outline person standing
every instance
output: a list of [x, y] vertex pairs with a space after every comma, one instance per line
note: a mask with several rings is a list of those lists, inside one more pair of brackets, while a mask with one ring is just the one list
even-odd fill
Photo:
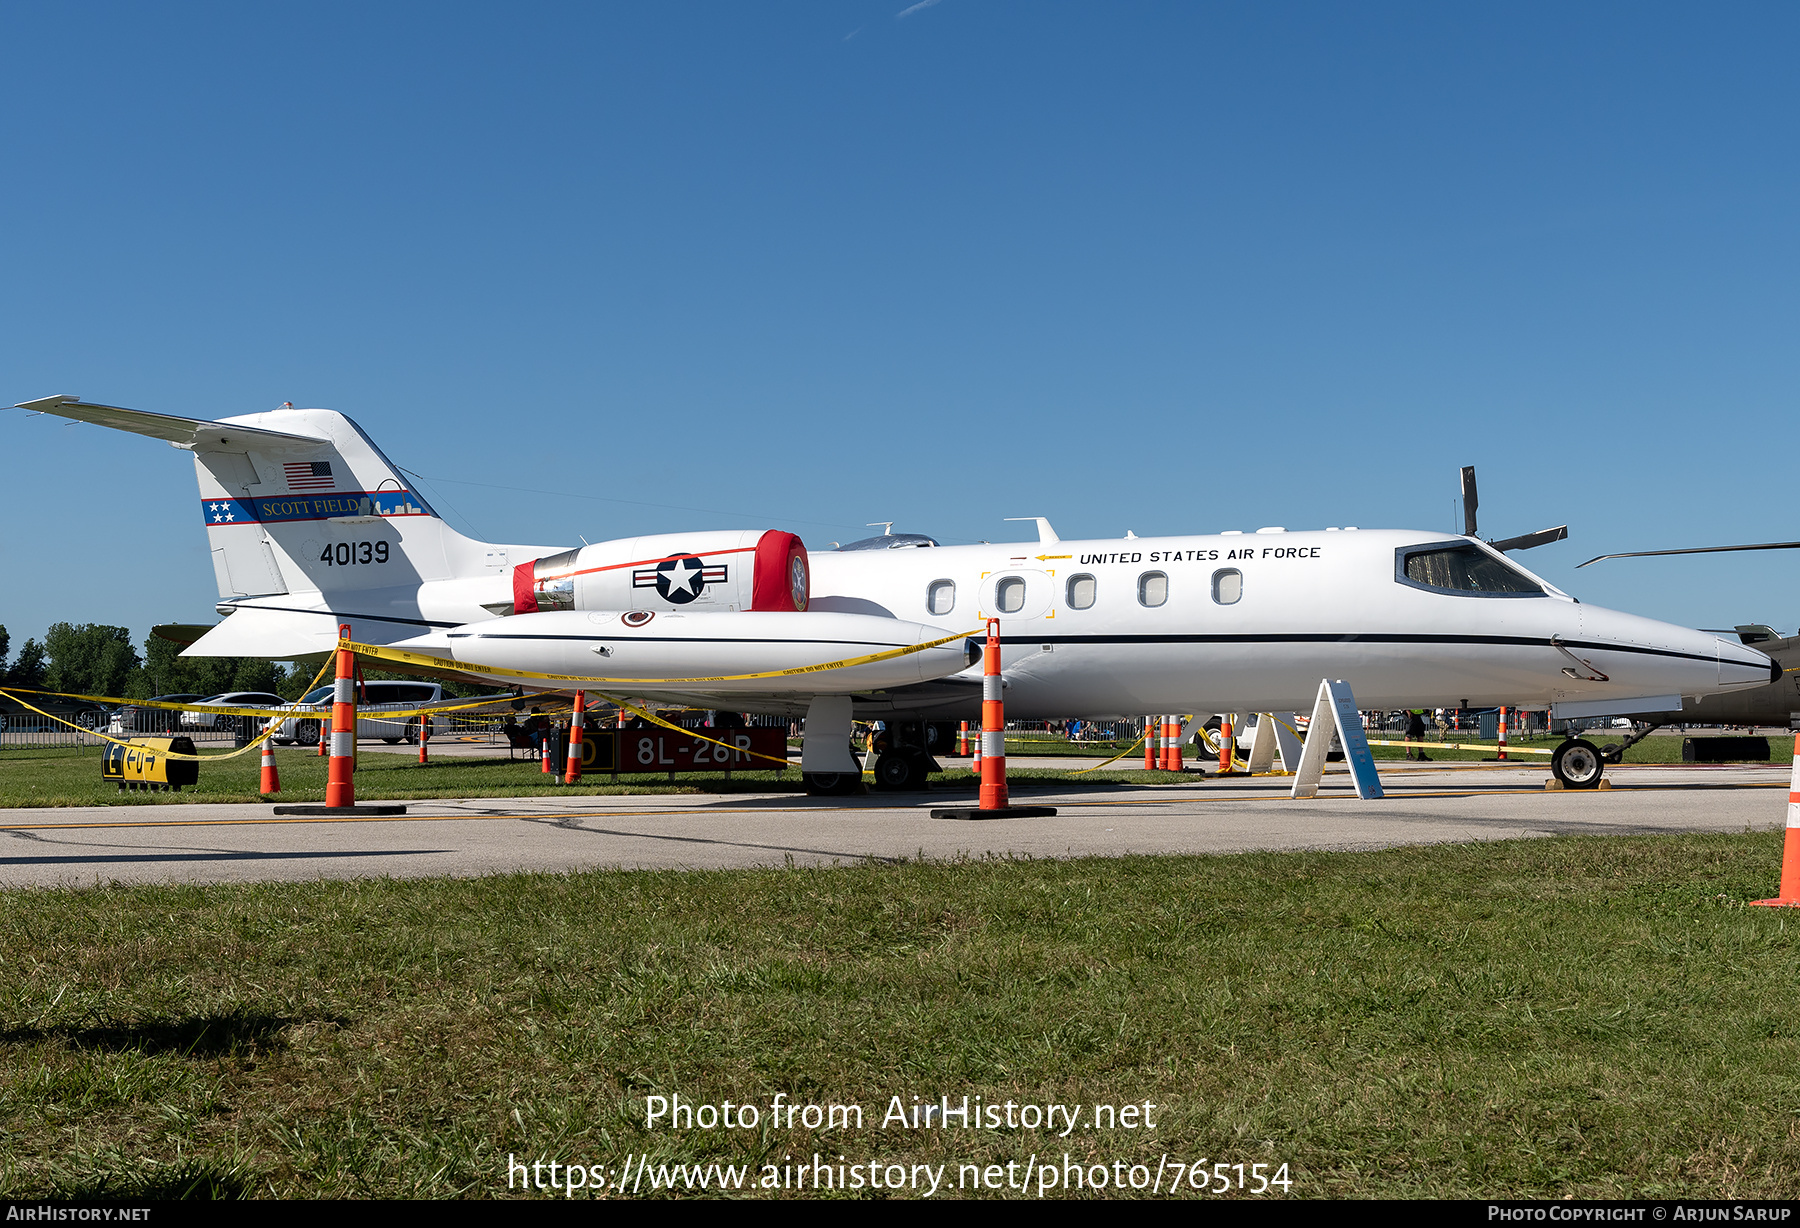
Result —
[[1405, 737], [1407, 746], [1405, 757], [1410, 760], [1415, 757], [1411, 746], [1415, 741], [1420, 745], [1416, 756], [1419, 761], [1430, 761], [1425, 751], [1426, 728], [1422, 709], [1409, 709]]

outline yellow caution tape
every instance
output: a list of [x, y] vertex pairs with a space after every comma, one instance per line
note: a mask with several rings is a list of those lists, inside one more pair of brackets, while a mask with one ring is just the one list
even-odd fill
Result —
[[[184, 712], [190, 711], [224, 715], [258, 716], [268, 718], [294, 715], [294, 709], [269, 709], [193, 703], [179, 703], [118, 697], [59, 692], [30, 688], [8, 688], [8, 692], [73, 699], [104, 704]], [[323, 669], [314, 681], [323, 676]]]
[[1138, 737], [1132, 744], [1115, 756], [1087, 769], [1081, 769], [1071, 774], [1083, 774], [1101, 769], [1118, 760], [1130, 754], [1144, 743], [1147, 734]]
[[895, 659], [983, 633], [983, 627], [915, 645], [819, 664], [764, 672], [704, 677], [650, 679], [593, 677], [580, 675], [526, 671], [460, 661], [423, 653], [340, 640], [338, 646], [358, 655], [430, 668], [503, 677], [576, 683], [584, 689], [602, 686], [641, 688], [685, 687], [704, 684], [768, 679], [800, 676]]
[[[318, 715], [329, 716], [331, 701], [303, 705], [298, 700], [291, 706], [274, 709], [160, 702], [23, 688], [6, 688], [1, 694], [29, 694], [143, 708], [276, 719], [302, 718]], [[491, 695], [465, 702], [409, 708], [374, 707], [360, 702], [356, 705], [362, 719], [392, 719], [432, 714], [453, 713], [509, 701], [515, 697], [508, 695]], [[563, 715], [561, 709], [547, 715]], [[315, 682], [325, 673], [322, 669]], [[306, 691], [316, 689], [310, 684]]]
[[[1498, 752], [1498, 745], [1454, 743], [1428, 743], [1421, 741], [1398, 741], [1369, 739], [1368, 744], [1372, 746], [1405, 747], [1417, 748], [1422, 751], [1428, 749], [1445, 749]], [[1507, 754], [1555, 755], [1555, 749], [1530, 748], [1510, 744], [1506, 748]]]
[[[160, 752], [168, 759], [199, 761], [218, 761], [237, 757], [260, 749], [263, 743], [272, 737], [279, 726], [272, 718], [259, 735], [242, 748], [210, 755], [188, 754], [170, 751]], [[113, 744], [130, 747], [133, 743], [128, 739], [117, 738], [85, 727], [42, 710], [6, 690], [0, 689], [0, 694], [12, 699], [28, 709], [56, 722]], [[307, 688], [308, 692], [317, 685], [331, 663], [329, 656]], [[38, 695], [44, 692], [30, 691]]]

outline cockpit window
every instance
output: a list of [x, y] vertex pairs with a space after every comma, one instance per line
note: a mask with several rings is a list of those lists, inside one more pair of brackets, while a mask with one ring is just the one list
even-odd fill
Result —
[[1507, 563], [1467, 542], [1420, 548], [1403, 548], [1398, 553], [1397, 579], [1414, 586], [1436, 591], [1485, 596], [1545, 596], [1541, 585]]

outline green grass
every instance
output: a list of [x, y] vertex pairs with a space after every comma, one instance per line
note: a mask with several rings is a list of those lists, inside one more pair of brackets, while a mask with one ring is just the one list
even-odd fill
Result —
[[[272, 800], [284, 803], [323, 802], [328, 760], [309, 750], [276, 748], [282, 792], [268, 799], [259, 794], [260, 762], [257, 753], [200, 764], [198, 783], [179, 792], [125, 792], [100, 780], [100, 750], [95, 747], [7, 747], [0, 751], [0, 808], [255, 802]], [[537, 760], [440, 756], [421, 769], [414, 756], [363, 750], [354, 781], [359, 801], [554, 795], [640, 795], [804, 791], [800, 771], [736, 771], [728, 781], [722, 774], [677, 773], [672, 783], [666, 775], [623, 775], [612, 785], [609, 774], [588, 774], [573, 788], [542, 772]], [[1010, 771], [1009, 780], [1016, 786], [1063, 784], [1193, 784], [1193, 778], [1139, 769], [1074, 775], [1054, 770]], [[946, 759], [944, 774], [933, 778], [933, 788], [952, 794], [975, 791], [976, 783], [966, 760]]]
[[[1800, 1195], [1799, 917], [1744, 906], [1774, 888], [1780, 837], [1758, 835], [1544, 840], [1361, 853], [899, 865], [700, 873], [612, 872], [441, 880], [9, 891], [0, 919], [0, 1197], [209, 1194], [436, 1197], [505, 1194], [507, 1155], [618, 1166], [627, 1154], [757, 1164], [818, 1152], [855, 1161], [1000, 1164], [1067, 1152], [1088, 1162], [1288, 1162], [1296, 1196], [1793, 1198]], [[904, 1131], [876, 1125], [889, 1096], [1156, 1105], [1155, 1131]], [[646, 1095], [766, 1104], [777, 1090], [802, 1101], [862, 1104], [865, 1131], [644, 1129]]]
[[[1678, 764], [1682, 762], [1682, 744], [1686, 735], [1669, 735], [1655, 734], [1626, 749], [1623, 760], [1627, 764]], [[1492, 760], [1495, 756], [1491, 749], [1459, 751], [1449, 750], [1429, 741], [1425, 745], [1431, 759], [1449, 761]], [[1622, 743], [1627, 735], [1624, 731], [1595, 730], [1581, 736], [1598, 747]], [[1540, 737], [1531, 740], [1509, 739], [1509, 751], [1529, 747], [1544, 750], [1554, 749], [1564, 739]], [[1772, 759], [1777, 762], [1787, 762], [1790, 748], [1779, 738], [1770, 738]], [[1376, 747], [1370, 749], [1377, 759], [1400, 759], [1406, 754], [1402, 747]], [[1526, 765], [1534, 763], [1548, 768], [1549, 756], [1544, 754], [1508, 756]], [[1374, 735], [1385, 740], [1400, 741], [1402, 735], [1395, 733]], [[1472, 735], [1465, 735], [1469, 743], [1480, 742]], [[1457, 742], [1458, 738], [1452, 734], [1450, 741]]]

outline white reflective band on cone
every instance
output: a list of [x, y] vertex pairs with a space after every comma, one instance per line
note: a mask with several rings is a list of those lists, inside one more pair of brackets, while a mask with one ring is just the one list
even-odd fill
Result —
[[350, 678], [335, 678], [334, 683], [334, 701], [342, 703], [352, 702], [354, 697], [354, 680]]
[[1786, 825], [1788, 829], [1800, 828], [1800, 738], [1797, 738], [1790, 782], [1790, 790]]
[[997, 675], [983, 675], [983, 700], [992, 702], [1002, 700], [1002, 679]]
[[1000, 732], [990, 732], [984, 731], [981, 736], [981, 749], [983, 758], [999, 758], [1005, 755], [1004, 734]]
[[351, 757], [354, 753], [354, 742], [353, 735], [347, 731], [341, 732], [335, 731], [330, 735], [329, 752], [332, 757]]

